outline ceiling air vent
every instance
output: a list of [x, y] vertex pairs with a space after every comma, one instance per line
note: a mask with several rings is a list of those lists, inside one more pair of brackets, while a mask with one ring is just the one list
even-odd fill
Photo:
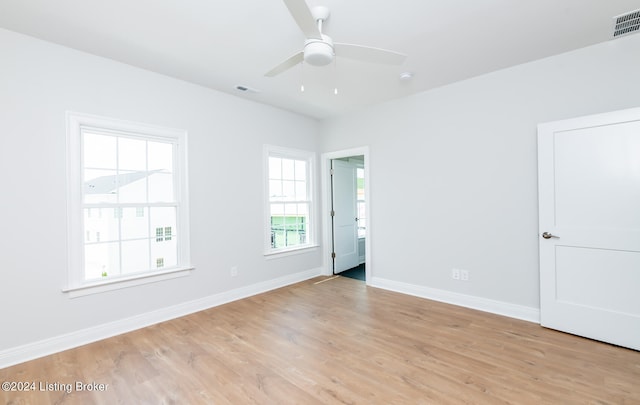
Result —
[[241, 85], [237, 85], [236, 84], [235, 89], [242, 92], [253, 93], [259, 93], [260, 91], [256, 89], [247, 86]]
[[640, 31], [640, 9], [618, 16], [614, 17], [614, 31], [612, 37], [613, 39], [630, 34]]

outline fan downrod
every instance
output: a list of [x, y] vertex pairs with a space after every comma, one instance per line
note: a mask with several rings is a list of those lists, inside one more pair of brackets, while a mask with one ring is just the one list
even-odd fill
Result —
[[330, 15], [330, 11], [328, 7], [324, 6], [317, 6], [315, 7], [314, 7], [310, 10], [313, 17], [315, 21], [324, 21], [328, 19]]

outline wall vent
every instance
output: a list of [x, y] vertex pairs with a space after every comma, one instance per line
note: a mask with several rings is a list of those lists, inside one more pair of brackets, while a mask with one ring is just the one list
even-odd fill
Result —
[[640, 31], [640, 9], [621, 15], [617, 16], [613, 18], [614, 22], [614, 28], [612, 38], [616, 38], [638, 32]]

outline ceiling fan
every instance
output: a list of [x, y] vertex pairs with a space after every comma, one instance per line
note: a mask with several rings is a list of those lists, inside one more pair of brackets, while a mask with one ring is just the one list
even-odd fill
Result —
[[322, 33], [322, 23], [329, 18], [330, 12], [327, 7], [321, 6], [309, 8], [304, 0], [283, 0], [297, 24], [305, 35], [306, 39], [303, 50], [291, 56], [264, 75], [268, 77], [273, 77], [304, 61], [312, 66], [322, 66], [330, 64], [336, 55], [347, 58], [368, 62], [384, 64], [399, 65], [403, 63], [407, 56], [401, 53], [379, 48], [343, 43], [333, 42], [330, 37]]

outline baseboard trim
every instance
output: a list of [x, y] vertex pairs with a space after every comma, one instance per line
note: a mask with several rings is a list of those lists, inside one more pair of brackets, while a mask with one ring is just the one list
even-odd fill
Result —
[[538, 308], [529, 307], [500, 301], [443, 290], [385, 279], [377, 277], [373, 277], [368, 284], [370, 286], [437, 301], [482, 311], [518, 319], [535, 323], [540, 323], [540, 312]]
[[322, 268], [313, 269], [250, 285], [227, 291], [169, 307], [160, 309], [135, 316], [39, 341], [0, 351], [0, 369], [45, 356], [139, 329], [234, 301], [303, 281], [322, 275]]

